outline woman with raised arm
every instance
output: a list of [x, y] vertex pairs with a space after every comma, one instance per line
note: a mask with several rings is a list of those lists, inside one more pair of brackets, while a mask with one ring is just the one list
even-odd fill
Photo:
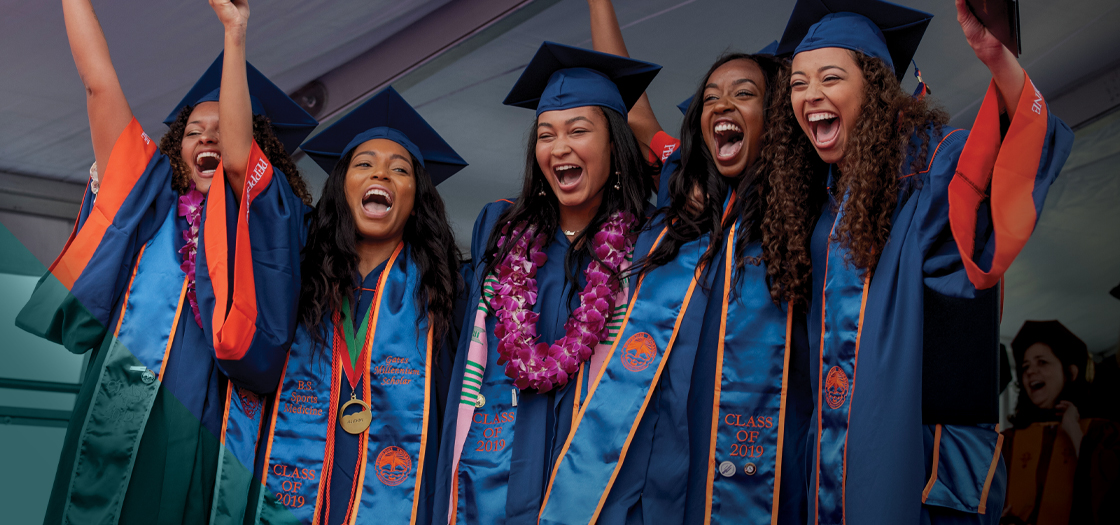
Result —
[[[679, 141], [662, 131], [644, 97], [628, 115], [636, 135], [650, 143], [662, 159], [661, 201], [667, 236], [643, 264], [644, 272], [676, 262], [680, 249], [703, 237], [710, 241], [698, 262], [705, 275], [704, 302], [693, 303], [703, 316], [693, 354], [680, 338], [665, 374], [656, 413], [648, 410], [645, 419], [671, 421], [675, 424], [657, 424], [647, 439], [652, 439], [647, 470], [621, 473], [615, 487], [634, 485], [630, 492], [641, 498], [627, 521], [699, 523], [737, 521], [799, 523], [805, 522], [804, 437], [811, 410], [807, 368], [808, 353], [804, 314], [772, 299], [761, 254], [761, 220], [770, 190], [765, 176], [768, 157], [767, 137], [787, 74], [768, 48], [758, 55], [725, 53], [712, 64], [687, 104]], [[593, 43], [600, 51], [627, 54], [610, 1], [590, 0]]]
[[[246, 394], [273, 390], [278, 376], [238, 356], [217, 354], [202, 326], [209, 313], [203, 303], [206, 285], [195, 280], [197, 237], [204, 201], [220, 157], [218, 93], [219, 59], [164, 121], [170, 128], [158, 145], [140, 128], [119, 85], [99, 23], [88, 0], [64, 0], [63, 9], [71, 49], [86, 92], [98, 179], [92, 181], [70, 239], [16, 320], [19, 327], [58, 343], [77, 354], [93, 350], [67, 431], [44, 523], [204, 523], [209, 517], [217, 466], [223, 408], [234, 384], [243, 387]], [[254, 94], [261, 102], [256, 132], [272, 162], [288, 167], [293, 185], [307, 195], [285, 148], [293, 149], [316, 122], [255, 70]], [[267, 117], [283, 128], [274, 135]]]
[[[263, 417], [260, 405], [228, 414], [223, 443], [232, 452], [219, 485], [215, 523], [430, 523], [441, 421], [462, 310], [459, 253], [436, 186], [467, 164], [391, 87], [378, 93], [300, 147], [330, 174], [314, 211], [299, 200], [283, 178], [274, 176], [249, 132], [249, 96], [243, 71], [247, 5], [211, 0], [227, 31], [221, 109], [226, 116], [221, 166], [214, 177], [227, 191], [212, 196], [203, 230], [203, 257], [224, 319], [215, 315], [215, 341], [231, 352], [285, 354], [280, 383]], [[252, 337], [253, 319], [290, 318], [284, 337]]]
[[900, 81], [932, 15], [882, 1], [798, 0], [778, 50], [792, 55], [788, 123], [797, 122], [772, 139], [778, 150], [769, 174], [774, 191], [762, 228], [768, 270], [780, 294], [791, 302], [808, 302], [815, 412], [810, 432], [811, 520], [820, 523], [997, 523], [1006, 481], [997, 429], [999, 281], [1030, 235], [1049, 187], [1069, 154], [1073, 133], [1053, 115], [1012, 54], [979, 23], [962, 0], [957, 1], [958, 20], [971, 47], [994, 77], [971, 131], [949, 128], [947, 115], [925, 98], [901, 91]]
[[[522, 190], [515, 201], [501, 200], [486, 206], [476, 221], [472, 242], [473, 280], [468, 305], [477, 306], [463, 324], [473, 335], [460, 341], [449, 401], [459, 408], [445, 419], [435, 515], [438, 522], [489, 523], [537, 523], [555, 465], [578, 415], [591, 397], [619, 330], [620, 312], [625, 311], [629, 285], [625, 276], [651, 193], [650, 177], [638, 143], [625, 123], [625, 114], [660, 68], [654, 65], [547, 42], [542, 45], [504, 102], [537, 111], [529, 136]], [[637, 359], [647, 364], [656, 356], [644, 347]]]

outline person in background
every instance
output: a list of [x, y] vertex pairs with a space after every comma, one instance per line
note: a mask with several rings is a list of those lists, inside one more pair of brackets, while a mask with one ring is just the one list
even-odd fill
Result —
[[1004, 431], [1003, 456], [1008, 468], [1007, 494], [1001, 524], [1094, 524], [1117, 523], [1120, 517], [1120, 425], [1113, 421], [1089, 416], [1081, 411], [1089, 406], [1089, 382], [1086, 378], [1088, 355], [1085, 343], [1058, 321], [1026, 321], [1011, 343], [1016, 362], [1019, 393], [1011, 428]]

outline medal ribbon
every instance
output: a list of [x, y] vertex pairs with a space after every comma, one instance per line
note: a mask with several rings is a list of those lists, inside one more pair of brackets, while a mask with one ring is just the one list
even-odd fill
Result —
[[[374, 293], [374, 297], [368, 310], [368, 314], [363, 320], [357, 333], [355, 333], [352, 320], [354, 313], [348, 297], [343, 298], [341, 321], [336, 318], [336, 328], [341, 325], [346, 349], [349, 355], [349, 359], [342, 359], [347, 378], [352, 388], [356, 393], [358, 381], [362, 378], [362, 372], [359, 372], [356, 365], [360, 362], [367, 362], [372, 333], [369, 329], [375, 310], [375, 306], [380, 299], [380, 291], [382, 287], [378, 286]], [[339, 345], [335, 345], [335, 352], [341, 352]], [[382, 275], [386, 274], [383, 270]]]

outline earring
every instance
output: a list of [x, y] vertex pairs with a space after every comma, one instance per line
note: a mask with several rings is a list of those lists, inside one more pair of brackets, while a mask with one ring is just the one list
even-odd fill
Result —
[[543, 188], [539, 190], [538, 195], [539, 196], [545, 196], [546, 194], [546, 193]]
[[620, 184], [617, 180], [614, 185], [614, 189], [616, 190], [620, 190], [621, 188]]
[[614, 187], [615, 190], [621, 190], [620, 181], [621, 172], [617, 169], [615, 173], [616, 177], [616, 181], [613, 187]]

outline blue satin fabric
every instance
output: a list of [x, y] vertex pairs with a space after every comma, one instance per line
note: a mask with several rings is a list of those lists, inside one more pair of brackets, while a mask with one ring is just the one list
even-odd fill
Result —
[[[707, 236], [683, 246], [676, 259], [644, 276], [632, 302], [631, 313], [606, 362], [602, 378], [588, 402], [565, 455], [561, 457], [540, 522], [552, 524], [589, 522], [606, 499], [616, 475], [626, 460], [623, 455], [632, 443], [642, 447], [642, 441], [633, 441], [638, 432], [638, 419], [648, 410], [659, 378], [678, 343], [690, 358], [695, 352], [699, 331], [697, 323], [682, 323], [676, 334], [673, 329], [684, 312], [682, 308], [693, 294], [702, 302], [706, 300], [702, 293], [696, 294], [697, 286], [690, 290], [698, 260], [707, 248]], [[643, 355], [639, 350], [642, 340], [652, 344], [655, 354]], [[660, 227], [643, 234], [660, 234]]]
[[[180, 267], [181, 260], [178, 251], [183, 245], [182, 234], [188, 223], [178, 215], [174, 206], [167, 213], [155, 234], [148, 241], [137, 265], [135, 277], [131, 282], [123, 317], [114, 319], [112, 329], [120, 322], [118, 341], [149, 370], [159, 377], [161, 386], [192, 413], [215, 437], [221, 432], [221, 412], [224, 408], [224, 389], [213, 356], [212, 346], [193, 316], [189, 301], [181, 294], [185, 276]], [[161, 370], [165, 353], [167, 357], [166, 369]], [[180, 297], [182, 310], [176, 320]]]
[[848, 414], [855, 385], [859, 328], [864, 282], [859, 270], [845, 261], [845, 250], [830, 235], [842, 217], [842, 206], [830, 229], [825, 265], [820, 268], [824, 275], [824, 287], [821, 308], [823, 312], [823, 330], [817, 383], [824, 386], [818, 390], [817, 417], [820, 423], [817, 460], [818, 483], [815, 488], [817, 517], [824, 523], [842, 523], [844, 519], [843, 506], [845, 455], [848, 438]]
[[[155, 236], [147, 242], [136, 268], [117, 338], [143, 365], [156, 374], [160, 373], [163, 359], [172, 330], [175, 326], [175, 318], [186, 274], [179, 267], [176, 239], [182, 236], [176, 216], [176, 210], [172, 208]], [[192, 318], [189, 302], [184, 301], [185, 313]]]
[[[414, 495], [421, 463], [421, 441], [425, 428], [423, 419], [425, 406], [429, 406], [429, 418], [437, 417], [424, 375], [429, 372], [426, 317], [418, 317], [414, 297], [415, 288], [419, 285], [419, 272], [409, 257], [407, 246], [396, 261], [385, 284], [372, 343], [369, 367], [362, 377], [362, 384], [369, 382], [371, 392], [369, 401], [375, 420], [368, 433], [365, 470], [357, 516], [358, 522], [407, 522], [412, 520]], [[260, 523], [311, 523], [316, 512], [324, 512], [323, 502], [317, 500], [325, 455], [328, 425], [336, 425], [335, 461], [346, 461], [346, 439], [337, 419], [338, 402], [331, 403], [331, 381], [340, 381], [340, 393], [349, 386], [342, 367], [332, 368], [333, 337], [329, 338], [327, 346], [317, 345], [302, 326], [296, 333], [280, 390], [277, 395], [277, 413], [266, 470], [267, 479], [260, 519]], [[331, 520], [344, 515], [350, 498], [337, 499], [333, 484], [344, 483], [349, 488], [349, 478], [338, 479], [332, 476], [331, 499]], [[325, 327], [331, 335], [336, 327], [325, 319]], [[357, 397], [362, 400], [364, 394], [359, 387]]]
[[[711, 301], [721, 305], [726, 322], [720, 384], [715, 455], [707, 474], [712, 481], [711, 523], [769, 522], [775, 509], [775, 477], [783, 465], [777, 463], [780, 450], [785, 464], [800, 468], [801, 462], [792, 460], [803, 456], [803, 440], [797, 438], [807, 419], [797, 411], [798, 405], [784, 407], [783, 383], [788, 374], [784, 362], [798, 349], [786, 347], [787, 315], [783, 308], [773, 303], [765, 277], [765, 267], [748, 262], [740, 271], [743, 275], [734, 275], [734, 265], [744, 258], [761, 258], [761, 244], [750, 243], [745, 254], [734, 253], [734, 238], [724, 241], [732, 246], [723, 253], [731, 255], [733, 268], [731, 276], [724, 270], [724, 293]], [[804, 500], [804, 487], [788, 481], [804, 478], [794, 467], [780, 477], [790, 476], [782, 488], [802, 493], [785, 495], [786, 505], [801, 505]], [[727, 460], [736, 468], [731, 476], [725, 476], [718, 469]], [[804, 395], [795, 385], [785, 396]], [[782, 408], [787, 408], [787, 422], [782, 421]], [[747, 474], [747, 465], [754, 466], [754, 473]]]
[[[487, 403], [476, 411], [463, 449], [458, 474], [451, 472], [456, 420], [454, 409], [444, 421], [433, 517], [440, 524], [447, 519], [454, 481], [456, 488], [455, 520], [459, 523], [536, 523], [547, 480], [571, 425], [576, 381], [542, 395], [530, 390], [518, 391], [497, 362], [497, 340], [494, 336], [495, 316], [487, 318], [488, 356], [481, 391]], [[558, 231], [546, 250], [548, 261], [537, 273], [538, 300], [533, 309], [540, 315], [537, 328], [540, 341], [554, 341], [564, 334], [563, 325], [578, 304], [578, 292], [585, 284], [581, 269], [573, 266], [570, 270], [577, 279], [575, 292], [565, 277], [564, 261], [570, 242]], [[501, 213], [512, 204], [507, 201], [499, 201], [485, 206], [475, 224], [472, 240], [472, 267], [467, 273], [473, 277], [468, 283], [468, 311], [463, 320], [463, 333], [472, 333], [475, 308], [479, 303], [485, 245]], [[470, 338], [461, 337], [450, 384], [448, 406], [459, 404]]]

